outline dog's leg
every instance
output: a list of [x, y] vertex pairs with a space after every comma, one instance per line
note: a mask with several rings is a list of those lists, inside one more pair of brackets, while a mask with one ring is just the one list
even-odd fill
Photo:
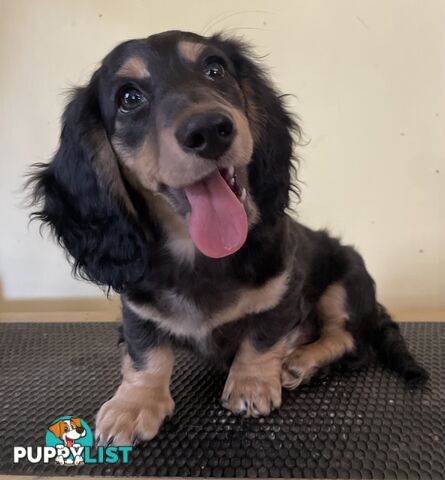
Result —
[[327, 365], [340, 358], [346, 353], [354, 350], [354, 341], [352, 335], [344, 328], [348, 317], [345, 306], [346, 293], [344, 287], [339, 284], [333, 284], [328, 288], [319, 301], [317, 308], [322, 324], [320, 337], [314, 342], [296, 347], [285, 359], [283, 363], [282, 380], [283, 387], [293, 389], [302, 383], [308, 383], [319, 368]]
[[96, 437], [100, 436], [99, 444], [131, 445], [136, 438], [143, 440], [150, 440], [156, 435], [165, 417], [172, 414], [174, 409], [174, 402], [171, 396], [169, 386], [174, 360], [174, 356], [170, 347], [163, 346], [151, 349], [148, 354], [144, 365], [136, 366], [128, 354], [124, 355], [122, 371], [122, 382], [114, 396], [102, 406], [98, 413], [96, 423]]
[[235, 413], [251, 416], [268, 415], [272, 409], [277, 408], [281, 405], [281, 387], [280, 376], [283, 356], [285, 349], [285, 343], [282, 339], [273, 346], [264, 350], [258, 350], [250, 339], [246, 339], [242, 343], [236, 355], [227, 378], [222, 396], [222, 403], [224, 407]]
[[124, 356], [122, 370], [122, 382], [114, 396], [101, 407], [97, 416], [96, 425], [96, 437], [100, 436], [100, 443], [105, 444], [112, 441], [114, 445], [129, 445], [137, 438], [144, 440], [152, 439], [157, 433], [165, 417], [172, 414], [174, 409], [174, 403], [170, 393], [170, 380], [174, 362], [174, 355], [170, 346], [151, 321], [140, 317], [123, 303], [122, 314], [122, 332], [127, 351]]

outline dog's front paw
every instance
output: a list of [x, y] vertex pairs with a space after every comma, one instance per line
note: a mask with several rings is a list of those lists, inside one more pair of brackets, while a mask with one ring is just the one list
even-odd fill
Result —
[[63, 465], [65, 464], [65, 460], [64, 460], [63, 456], [59, 455], [61, 456], [56, 456], [55, 461], [58, 464]]
[[308, 355], [303, 348], [301, 351], [295, 351], [287, 357], [283, 364], [281, 376], [281, 382], [283, 387], [291, 390], [296, 388], [301, 384], [308, 384], [317, 371], [317, 367], [313, 363], [309, 355]]
[[229, 374], [224, 389], [222, 396], [222, 405], [234, 413], [255, 417], [269, 414], [273, 409], [281, 407], [281, 384], [279, 378], [271, 377], [258, 378], [258, 377], [239, 374], [235, 375]]
[[74, 464], [77, 465], [83, 464], [83, 458], [80, 456], [76, 456], [74, 460]]
[[166, 417], [172, 415], [174, 410], [174, 402], [169, 392], [162, 392], [150, 389], [141, 389], [141, 391], [132, 391], [130, 396], [126, 396], [120, 395], [118, 391], [115, 396], [104, 404], [98, 412], [96, 422], [96, 436], [99, 445], [107, 445], [112, 444], [116, 446], [122, 446], [131, 445], [136, 439], [145, 440], [150, 440], [155, 437], [162, 423]]

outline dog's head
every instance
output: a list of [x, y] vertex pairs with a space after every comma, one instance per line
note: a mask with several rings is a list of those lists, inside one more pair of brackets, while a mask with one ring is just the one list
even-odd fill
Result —
[[65, 111], [60, 147], [51, 163], [41, 166], [34, 178], [36, 200], [42, 200], [42, 210], [36, 215], [52, 226], [57, 236], [74, 259], [76, 269], [95, 282], [120, 290], [140, 279], [149, 266], [149, 242], [159, 242], [159, 234], [166, 243], [193, 245], [207, 257], [219, 258], [233, 254], [243, 246], [250, 227], [275, 223], [288, 204], [292, 147], [291, 129], [296, 127], [276, 93], [244, 44], [218, 36], [208, 38], [189, 33], [172, 31], [122, 43], [107, 56], [86, 87], [78, 89]]
[[81, 424], [80, 418], [74, 418], [74, 417], [67, 420], [60, 420], [47, 428], [58, 438], [62, 440], [66, 440], [67, 439], [71, 440], [75, 440], [80, 438], [86, 435], [86, 431]]

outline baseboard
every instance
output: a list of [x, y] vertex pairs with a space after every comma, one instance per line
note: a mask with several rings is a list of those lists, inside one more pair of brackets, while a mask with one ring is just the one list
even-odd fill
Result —
[[[43, 323], [66, 322], [106, 322], [115, 321], [120, 318], [120, 304], [118, 295], [107, 298], [93, 298], [37, 299], [15, 300], [0, 300], [0, 323], [15, 322], [30, 322]], [[431, 322], [445, 322], [445, 310], [399, 310], [395, 309], [390, 311], [398, 322], [412, 322], [416, 321]]]
[[115, 321], [120, 318], [120, 303], [118, 295], [114, 295], [109, 298], [72, 298], [50, 299], [46, 298], [38, 299], [12, 300], [0, 300], [0, 323], [14, 322], [27, 322], [44, 323], [67, 322], [106, 322]]
[[391, 310], [391, 313], [394, 319], [395, 319], [399, 322], [445, 322], [445, 310]]
[[12, 312], [10, 313], [19, 312], [118, 312], [120, 305], [119, 297], [116, 293], [107, 298], [105, 295], [102, 297], [95, 297], [91, 298], [87, 297], [55, 298], [19, 299], [0, 299], [0, 313]]
[[118, 321], [120, 317], [118, 311], [114, 314], [109, 312], [0, 312], [0, 323], [60, 323], [58, 322], [75, 323], [110, 322]]

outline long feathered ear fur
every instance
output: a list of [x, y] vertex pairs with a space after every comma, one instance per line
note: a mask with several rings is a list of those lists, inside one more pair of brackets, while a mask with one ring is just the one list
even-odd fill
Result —
[[112, 185], [105, 179], [104, 170], [113, 171], [114, 183], [122, 181], [116, 159], [106, 136], [102, 123], [97, 89], [98, 77], [97, 72], [87, 87], [78, 89], [65, 110], [59, 148], [51, 162], [47, 164], [37, 164], [29, 182], [33, 190], [33, 205], [40, 205], [40, 210], [33, 212], [31, 218], [40, 220], [50, 226], [60, 244], [64, 246], [72, 260], [74, 273], [95, 283], [121, 292], [127, 285], [136, 283], [142, 278], [147, 266], [147, 242], [141, 229], [129, 210], [129, 205], [117, 197]]
[[299, 125], [287, 110], [283, 102], [283, 97], [276, 92], [264, 71], [256, 62], [249, 46], [236, 39], [226, 39], [221, 33], [211, 37], [229, 57], [234, 64], [239, 82], [245, 98], [247, 116], [249, 120], [254, 139], [253, 161], [249, 169], [249, 181], [255, 201], [259, 208], [263, 223], [273, 222], [284, 213], [289, 204], [289, 195], [290, 189], [299, 197], [299, 190], [295, 179], [291, 181], [291, 173], [295, 166], [292, 162], [293, 157], [294, 135], [298, 138], [301, 134]]

